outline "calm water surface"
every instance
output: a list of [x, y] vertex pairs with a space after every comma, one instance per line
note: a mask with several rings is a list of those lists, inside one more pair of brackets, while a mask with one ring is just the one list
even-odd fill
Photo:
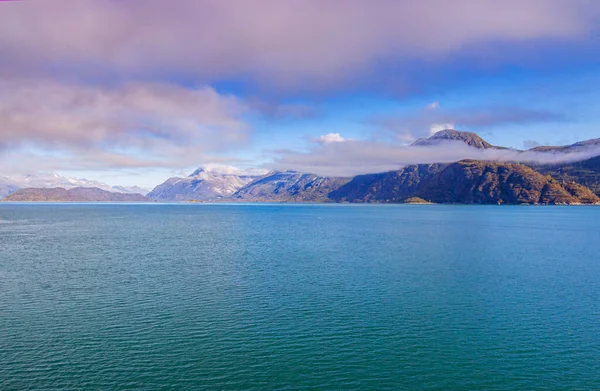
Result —
[[365, 390], [372, 389], [459, 390], [600, 390], [600, 207], [542, 207], [322, 205], [50, 205], [1, 204], [0, 209], [0, 390], [50, 389]]

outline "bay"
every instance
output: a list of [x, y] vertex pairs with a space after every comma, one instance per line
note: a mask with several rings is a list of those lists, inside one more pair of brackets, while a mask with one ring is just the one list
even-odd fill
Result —
[[447, 390], [596, 390], [600, 384], [600, 207], [533, 207], [505, 206], [253, 204], [235, 205], [1, 204], [0, 209], [0, 390], [63, 389], [358, 390], [376, 389]]

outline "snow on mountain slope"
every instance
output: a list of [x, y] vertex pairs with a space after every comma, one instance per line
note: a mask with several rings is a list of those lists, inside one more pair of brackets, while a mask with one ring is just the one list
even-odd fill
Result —
[[154, 200], [167, 201], [181, 201], [218, 199], [230, 196], [243, 187], [268, 173], [268, 170], [258, 169], [253, 168], [249, 169], [240, 169], [235, 167], [218, 165], [208, 165], [193, 172], [190, 176], [183, 178], [174, 177], [159, 185], [147, 195]]

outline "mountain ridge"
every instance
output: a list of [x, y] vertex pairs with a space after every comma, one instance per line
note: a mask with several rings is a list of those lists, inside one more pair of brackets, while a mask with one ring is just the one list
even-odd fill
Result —
[[[331, 177], [290, 171], [270, 172], [263, 175], [247, 178], [226, 193], [210, 193], [210, 189], [196, 188], [205, 178], [199, 178], [208, 173], [201, 168], [185, 179], [172, 178], [157, 187], [150, 194], [155, 200], [164, 200], [155, 195], [166, 188], [173, 193], [164, 198], [180, 201], [197, 200], [244, 202], [403, 202], [409, 198], [418, 198], [440, 203], [576, 204], [581, 203], [596, 203], [600, 192], [600, 156], [597, 164], [576, 168], [587, 163], [527, 164], [480, 160], [464, 160], [452, 163], [438, 163], [409, 165], [392, 172], [360, 175], [351, 178]], [[482, 150], [502, 150], [507, 148], [492, 145], [475, 133], [446, 129], [436, 133], [428, 139], [415, 142], [412, 146], [419, 148], [446, 142], [462, 142], [469, 146]], [[594, 139], [573, 144], [580, 147], [587, 147], [595, 145]], [[231, 176], [237, 178], [234, 171], [229, 170], [224, 173], [212, 173], [222, 177]], [[453, 188], [463, 186], [460, 194]], [[512, 150], [521, 154], [528, 151]], [[191, 195], [186, 186], [192, 187]]]
[[91, 188], [79, 187], [68, 189], [58, 187], [56, 188], [31, 188], [21, 189], [4, 198], [0, 201], [7, 202], [152, 202], [152, 200], [140, 194], [122, 193], [111, 192], [98, 188]]
[[[600, 156], [596, 156], [596, 146], [600, 146], [600, 139], [592, 139], [561, 147], [536, 147], [526, 151], [514, 150], [507, 157], [514, 156], [515, 162], [495, 160], [473, 160], [465, 159], [450, 163], [437, 163], [408, 165], [392, 171], [348, 177], [337, 177], [291, 171], [272, 171], [257, 168], [245, 169], [220, 165], [206, 165], [197, 169], [186, 177], [171, 177], [148, 193], [148, 197], [156, 201], [166, 202], [208, 201], [251, 202], [404, 202], [408, 199], [419, 199], [438, 203], [543, 204], [596, 204], [600, 195]], [[428, 138], [415, 141], [413, 148], [422, 148], [447, 142], [460, 142], [480, 150], [501, 150], [506, 148], [492, 145], [475, 133], [448, 129], [437, 132]], [[50, 199], [69, 200], [69, 194], [64, 192], [74, 187], [55, 186], [49, 190], [25, 188], [27, 196], [18, 195], [13, 198], [40, 200]], [[53, 174], [46, 182], [66, 180], [70, 186], [83, 181], [96, 183], [92, 181], [64, 178]], [[553, 162], [545, 164], [532, 162], [519, 163], [520, 155], [530, 153], [528, 159], [545, 156], [541, 161]], [[0, 181], [0, 192], [19, 192], [17, 186]], [[86, 199], [101, 200], [110, 200], [111, 196], [97, 194]], [[505, 156], [494, 152], [474, 156]], [[581, 158], [575, 161], [560, 157], [574, 151], [568, 158]], [[121, 187], [113, 186], [109, 190], [114, 194]]]
[[183, 178], [174, 177], [157, 186], [147, 194], [148, 197], [157, 201], [167, 201], [216, 200], [226, 198], [231, 196], [237, 191], [246, 185], [263, 176], [269, 173], [267, 170], [254, 169], [244, 170], [237, 169], [230, 167], [210, 167], [208, 168], [200, 168], [196, 170], [188, 176]]
[[80, 178], [65, 177], [54, 173], [40, 173], [38, 174], [32, 174], [9, 176], [0, 176], [0, 198], [8, 195], [20, 189], [33, 188], [55, 188], [59, 187], [67, 189], [78, 187], [90, 187], [99, 188], [103, 190], [118, 193], [128, 193], [132, 194], [139, 193], [144, 195], [151, 190], [135, 186], [112, 186], [102, 182]]
[[597, 139], [593, 139], [581, 141], [569, 145], [563, 146], [539, 146], [529, 149], [529, 151], [544, 152], [556, 152], [565, 153], [572, 152], [596, 146], [600, 146], [600, 138], [595, 138]]
[[350, 178], [328, 177], [290, 171], [283, 172], [273, 172], [245, 186], [232, 195], [231, 199], [241, 201], [252, 201], [257, 202], [264, 201], [279, 202], [283, 201], [290, 202], [332, 202], [328, 197], [329, 193], [338, 187], [350, 181]]
[[542, 174], [523, 164], [493, 162], [474, 160], [463, 160], [458, 162], [446, 164], [416, 165], [409, 166], [397, 171], [359, 176], [329, 195], [335, 202], [402, 202], [408, 198], [417, 197], [433, 203], [494, 204], [600, 204], [600, 198], [585, 186], [572, 182], [562, 184], [554, 178]]

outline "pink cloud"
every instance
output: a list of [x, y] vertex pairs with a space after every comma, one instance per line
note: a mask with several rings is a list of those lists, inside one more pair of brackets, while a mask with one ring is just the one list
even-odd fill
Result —
[[19, 1], [3, 5], [0, 14], [0, 53], [5, 60], [0, 66], [0, 72], [9, 75], [26, 72], [35, 72], [66, 64], [82, 72], [90, 71], [151, 76], [176, 72], [206, 82], [243, 75], [278, 88], [314, 88], [345, 83], [381, 61], [434, 61], [486, 42], [520, 43], [551, 39], [576, 40], [586, 37], [597, 25], [600, 3], [583, 0], [456, 0], [382, 1], [362, 0], [333, 1], [311, 0], [236, 0], [120, 1], [98, 0]]
[[0, 156], [22, 150], [42, 150], [48, 153], [58, 153], [64, 157], [72, 157], [72, 165], [92, 166], [96, 167], [120, 165], [124, 167], [168, 165], [183, 165], [197, 159], [204, 154], [222, 152], [248, 143], [252, 131], [243, 118], [249, 109], [244, 102], [233, 96], [219, 94], [211, 87], [195, 88], [185, 88], [170, 84], [137, 82], [110, 87], [63, 83], [41, 79], [31, 80], [20, 79], [12, 81], [0, 81]]

